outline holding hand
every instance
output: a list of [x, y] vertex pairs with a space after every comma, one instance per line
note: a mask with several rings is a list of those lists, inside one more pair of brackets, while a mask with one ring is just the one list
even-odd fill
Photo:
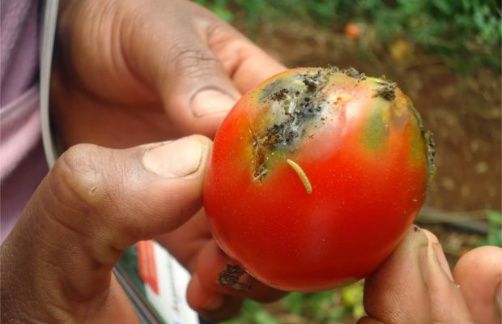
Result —
[[[138, 241], [155, 238], [164, 245], [193, 275], [186, 295], [190, 305], [205, 317], [216, 320], [225, 319], [237, 313], [243, 298], [250, 297], [260, 301], [272, 301], [283, 294], [247, 276], [251, 289], [241, 290], [217, 284], [218, 274], [232, 261], [220, 251], [212, 237], [201, 209], [201, 187], [211, 146], [211, 141], [202, 136], [182, 137], [194, 133], [212, 136], [221, 120], [239, 97], [264, 79], [285, 69], [232, 28], [201, 7], [185, 0], [153, 0], [148, 2], [129, 0], [61, 1], [51, 96], [54, 120], [63, 143], [70, 148], [58, 161], [33, 196], [18, 224], [0, 249], [2, 269], [2, 322], [138, 322], [132, 306], [111, 272], [122, 251]], [[454, 278], [461, 286], [460, 290], [452, 281], [439, 256], [435, 238], [423, 231], [410, 230], [400, 246], [381, 268], [366, 281], [365, 307], [369, 315], [360, 322], [408, 323], [477, 321], [481, 323], [500, 320], [500, 313], [490, 301], [495, 297], [494, 288], [500, 280], [500, 249], [478, 250], [465, 256], [454, 271]], [[484, 266], [476, 267], [476, 262], [483, 262]]]
[[73, 146], [59, 159], [50, 173], [43, 181], [31, 199], [22, 218], [1, 247], [2, 279], [2, 322], [13, 320], [24, 322], [102, 322], [117, 323], [138, 322], [132, 305], [111, 272], [122, 252], [138, 240], [149, 239], [177, 228], [201, 208], [201, 184], [212, 142], [202, 136], [190, 136], [177, 141], [151, 144], [124, 150], [113, 150], [89, 144]]
[[68, 146], [83, 142], [89, 142], [111, 147], [125, 147], [198, 133], [212, 136], [224, 116], [242, 94], [266, 78], [283, 70], [282, 66], [231, 27], [200, 6], [186, 0], [156, 0], [147, 2], [131, 0], [87, 0], [83, 1], [65, 1], [60, 11], [53, 76], [52, 106], [56, 124], [63, 141]]
[[368, 316], [360, 320], [359, 324], [385, 323], [501, 323], [502, 294], [502, 251], [500, 247], [488, 246], [475, 249], [462, 256], [456, 265], [452, 274], [437, 238], [431, 232], [415, 227], [411, 228], [398, 247], [382, 266], [365, 281], [364, 305]]

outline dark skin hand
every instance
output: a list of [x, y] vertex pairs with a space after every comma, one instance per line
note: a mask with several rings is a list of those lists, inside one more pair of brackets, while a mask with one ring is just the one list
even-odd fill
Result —
[[282, 71], [284, 67], [266, 54], [234, 29], [220, 20], [204, 9], [190, 2], [182, 0], [163, 0], [149, 1], [147, 5], [135, 0], [115, 1], [88, 0], [84, 1], [67, 1], [60, 13], [52, 94], [52, 105], [60, 133], [67, 146], [86, 141], [113, 147], [124, 147], [197, 133], [212, 137], [222, 119], [240, 96], [268, 77]]
[[364, 307], [368, 315], [357, 323], [487, 323], [501, 323], [501, 308], [502, 248], [491, 246], [474, 249], [463, 256], [456, 265], [452, 274], [437, 238], [430, 232], [415, 227], [410, 229], [398, 247], [384, 264], [365, 281]]
[[[175, 141], [144, 145], [123, 150], [111, 149], [89, 144], [76, 145], [63, 154], [33, 196], [19, 222], [0, 248], [1, 268], [1, 322], [96, 323], [138, 323], [130, 302], [111, 272], [121, 253], [137, 241], [154, 238], [170, 232], [174, 236], [189, 238], [188, 227], [200, 235], [198, 241], [184, 241], [196, 255], [186, 260], [197, 260], [193, 264], [187, 263], [193, 274], [187, 296], [191, 305], [198, 305], [201, 313], [208, 318], [227, 318], [237, 313], [242, 298], [247, 296], [262, 300], [277, 298], [280, 293], [254, 281], [250, 290], [236, 290], [219, 286], [216, 282], [218, 272], [225, 268], [228, 260], [219, 250], [206, 232], [203, 218], [193, 215], [200, 208], [202, 182], [211, 148], [211, 141], [201, 136], [191, 136]], [[388, 260], [365, 283], [365, 308], [368, 315], [359, 323], [498, 323], [500, 319], [500, 281], [502, 265], [502, 249], [495, 247], [485, 247], [474, 250], [462, 257], [451, 275], [437, 240], [432, 234], [424, 230], [411, 228]]]
[[[211, 137], [225, 114], [242, 93], [284, 68], [239, 33], [197, 5], [183, 0], [83, 0], [63, 1], [60, 12], [52, 87], [52, 112], [60, 137], [69, 149], [57, 162], [33, 196], [17, 226], [1, 247], [1, 322], [89, 322], [120, 323], [137, 322], [132, 306], [111, 272], [122, 251], [139, 240], [158, 239], [192, 274], [187, 294], [189, 305], [208, 319], [219, 320], [231, 317], [239, 311], [242, 300], [248, 297], [261, 301], [274, 301], [283, 294], [246, 275], [252, 289], [238, 290], [218, 285], [218, 275], [231, 260], [220, 250], [212, 238], [201, 209], [201, 185], [212, 143], [204, 136], [184, 136], [196, 133]], [[361, 322], [403, 323], [462, 322], [500, 323], [500, 310], [495, 302], [496, 291], [500, 291], [501, 248], [479, 248], [463, 257], [453, 271], [454, 284], [441, 259], [442, 252], [434, 236], [426, 231], [411, 229], [392, 256], [365, 283], [365, 305], [368, 315]]]
[[[281, 71], [285, 68], [231, 27], [206, 10], [190, 2], [181, 0], [166, 0], [150, 1], [145, 5], [140, 1], [115, 1], [89, 0], [85, 1], [68, 1], [62, 6], [58, 30], [56, 57], [52, 83], [52, 109], [58, 131], [66, 146], [82, 143], [93, 143], [112, 148], [124, 148], [151, 142], [162, 141], [196, 133], [212, 137], [222, 119], [240, 96], [268, 77]], [[203, 214], [200, 210], [194, 217], [174, 232], [156, 237], [192, 274], [187, 296], [189, 304], [198, 312], [209, 318], [217, 320], [230, 317], [238, 312], [243, 298], [250, 297], [260, 301], [273, 301], [284, 294], [250, 278], [253, 283], [251, 290], [236, 290], [218, 285], [214, 279], [230, 260], [219, 249], [212, 238]]]

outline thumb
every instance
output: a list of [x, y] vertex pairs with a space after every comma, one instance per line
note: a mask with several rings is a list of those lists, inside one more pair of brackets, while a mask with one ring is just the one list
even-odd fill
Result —
[[[217, 19], [208, 14], [201, 14], [201, 9], [189, 2], [181, 1], [166, 2], [162, 1], [157, 3], [158, 8], [139, 4], [141, 11], [149, 11], [141, 17], [148, 17], [148, 21], [145, 21], [134, 29], [127, 40], [124, 51], [128, 65], [139, 78], [147, 82], [158, 94], [162, 101], [169, 120], [179, 133], [184, 135], [196, 133], [210, 136], [214, 134], [218, 125], [241, 95], [232, 82], [222, 63], [213, 52], [208, 44], [207, 35]], [[218, 24], [219, 28], [231, 28], [224, 24]], [[231, 53], [237, 57], [243, 53]], [[133, 16], [137, 15], [137, 11], [132, 11]]]
[[124, 306], [124, 298], [119, 298], [112, 292], [111, 270], [124, 250], [138, 240], [147, 239], [175, 229], [201, 208], [201, 186], [211, 142], [202, 136], [191, 136], [176, 141], [146, 145], [126, 150], [113, 150], [87, 144], [74, 146], [59, 159], [50, 173], [43, 181], [31, 199], [21, 220], [1, 247], [2, 279], [2, 319], [16, 318], [15, 310], [31, 310], [38, 312], [35, 319], [48, 322], [76, 320], [70, 316], [82, 316], [77, 323], [93, 314], [105, 315], [118, 309], [116, 302]]
[[180, 44], [170, 64], [160, 87], [165, 109], [168, 116], [180, 133], [184, 134], [197, 133], [213, 136], [219, 124], [240, 97], [239, 93], [225, 72], [220, 62], [209, 49], [200, 46], [195, 41], [191, 43], [185, 40], [186, 44]]
[[469, 251], [460, 258], [455, 267], [453, 274], [455, 279], [459, 284], [475, 323], [502, 323], [502, 248], [498, 246], [482, 246]]
[[414, 226], [408, 232], [394, 252], [376, 272], [365, 280], [365, 289], [364, 304], [368, 317], [361, 319], [358, 323], [471, 323], [470, 315], [462, 295], [454, 282], [445, 257], [436, 237], [432, 233]]

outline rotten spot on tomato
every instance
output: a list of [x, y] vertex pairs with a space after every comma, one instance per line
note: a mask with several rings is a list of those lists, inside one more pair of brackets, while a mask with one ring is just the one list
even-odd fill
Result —
[[390, 82], [385, 80], [381, 80], [377, 82], [378, 86], [376, 90], [375, 96], [379, 96], [388, 101], [391, 101], [395, 99], [395, 90], [397, 86], [394, 82]]
[[291, 76], [273, 82], [265, 87], [259, 101], [262, 110], [260, 114], [267, 117], [259, 118], [250, 126], [252, 136], [254, 180], [261, 182], [276, 164], [286, 162], [286, 157], [298, 150], [306, 136], [313, 136], [315, 128], [320, 127], [326, 119], [330, 106], [327, 102], [324, 90], [331, 76], [336, 71], [331, 69], [319, 69]]
[[[211, 160], [204, 183], [204, 207], [214, 238], [229, 257], [244, 268], [246, 273], [275, 288], [290, 291], [312, 291], [332, 288], [355, 278], [363, 278], [375, 270], [391, 253], [412, 223], [423, 203], [427, 185], [434, 172], [434, 143], [431, 135], [424, 130], [421, 119], [412, 102], [392, 81], [370, 77], [353, 69], [323, 68], [300, 68], [286, 71], [271, 78], [241, 98], [221, 125], [215, 137]], [[230, 269], [219, 279], [223, 285], [241, 287], [244, 270]]]

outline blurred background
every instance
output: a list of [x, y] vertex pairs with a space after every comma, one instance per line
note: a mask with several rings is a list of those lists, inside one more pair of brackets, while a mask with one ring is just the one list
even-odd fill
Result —
[[[383, 76], [395, 81], [411, 97], [422, 116], [426, 127], [434, 133], [437, 146], [437, 174], [429, 189], [427, 201], [417, 220], [418, 224], [433, 231], [441, 241], [450, 263], [454, 264], [458, 257], [470, 249], [483, 244], [502, 245], [501, 182], [501, 2], [490, 0], [291, 0], [195, 0], [241, 31], [269, 53], [289, 67], [334, 65], [342, 68], [353, 67], [368, 75]], [[227, 323], [352, 323], [363, 314], [362, 301], [362, 281], [343, 288], [314, 294], [293, 293], [281, 301], [266, 306], [247, 301], [242, 316]]]

